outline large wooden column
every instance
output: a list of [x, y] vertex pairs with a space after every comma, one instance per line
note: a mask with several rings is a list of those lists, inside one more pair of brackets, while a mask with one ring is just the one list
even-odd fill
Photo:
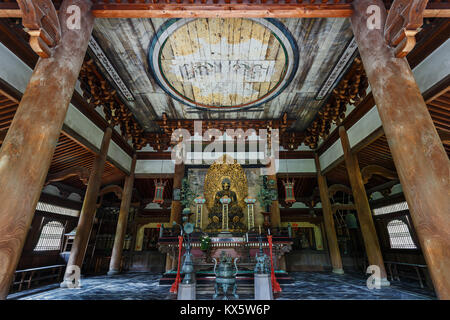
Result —
[[332, 210], [331, 205], [329, 198], [329, 194], [327, 185], [326, 178], [322, 175], [320, 165], [319, 158], [317, 154], [315, 154], [315, 161], [317, 173], [317, 177], [321, 200], [324, 222], [326, 234], [333, 272], [337, 274], [344, 274], [341, 256], [339, 249]]
[[61, 41], [55, 49], [51, 58], [39, 59], [34, 70], [0, 150], [0, 299], [5, 299], [9, 289], [36, 206], [46, 178], [53, 154], [84, 57], [92, 30], [94, 18], [90, 12], [92, 1], [72, 0], [65, 0], [62, 4], [59, 11], [59, 20], [63, 22], [68, 20], [67, 6], [76, 5], [80, 8], [81, 15], [80, 30], [68, 30], [66, 23], [61, 23]]
[[371, 211], [363, 182], [357, 157], [351, 150], [350, 145], [346, 131], [344, 127], [340, 125], [339, 129], [339, 133], [342, 146], [347, 170], [357, 211], [366, 250], [370, 266], [371, 265], [375, 265], [380, 268], [381, 284], [383, 286], [389, 286], [390, 284], [387, 279], [384, 263]]
[[101, 184], [101, 180], [105, 163], [112, 134], [112, 128], [107, 126], [103, 137], [100, 150], [94, 161], [93, 167], [91, 172], [78, 223], [76, 230], [76, 234], [69, 258], [65, 275], [61, 287], [67, 287], [67, 279], [73, 272], [68, 268], [75, 265], [81, 269], [95, 216], [97, 200]]
[[134, 174], [136, 163], [136, 155], [134, 155], [131, 166], [130, 171], [130, 175], [126, 177], [123, 192], [120, 210], [117, 225], [114, 242], [110, 263], [108, 275], [114, 275], [120, 273], [120, 266], [122, 258], [122, 254], [129, 212], [132, 196], [133, 187], [134, 181]]
[[[180, 225], [181, 221], [181, 215], [182, 209], [180, 200], [176, 200], [172, 199], [171, 209], [170, 222], [171, 226], [173, 222], [179, 223]], [[182, 184], [182, 180], [184, 176], [184, 169], [185, 171], [184, 161], [183, 163], [175, 165], [174, 175], [173, 182], [173, 190], [177, 189], [181, 189]]]
[[395, 58], [392, 51], [384, 42], [384, 29], [367, 30], [367, 7], [375, 4], [381, 8], [381, 25], [385, 25], [386, 11], [382, 0], [355, 0], [353, 4], [355, 10], [351, 20], [353, 31], [383, 126], [384, 130], [410, 211], [411, 217], [437, 294], [440, 299], [450, 299], [450, 213], [449, 189], [450, 171], [449, 160], [441, 142], [425, 103], [406, 58]]
[[[170, 218], [170, 226], [174, 222], [181, 224], [181, 210], [182, 212], [181, 203], [179, 200], [174, 200], [172, 195], [171, 211]], [[184, 176], [184, 171], [185, 169], [184, 162], [179, 164], [175, 164], [174, 176], [173, 181], [173, 190], [177, 189], [181, 189], [182, 184], [182, 180]], [[173, 270], [173, 264], [176, 259], [172, 259], [169, 254], [166, 254], [166, 268], [165, 266], [166, 271]]]
[[[275, 228], [276, 227], [280, 227], [281, 225], [281, 220], [279, 204], [278, 198], [277, 200], [272, 201], [271, 208], [271, 214], [270, 218], [271, 222], [271, 227]], [[268, 175], [268, 181], [271, 180], [275, 181], [274, 187], [277, 191], [278, 190], [277, 185], [277, 181], [276, 174], [272, 175]]]
[[165, 270], [166, 272], [170, 271], [172, 268], [172, 260], [173, 260], [168, 253], [167, 255], [166, 253], [166, 257]]

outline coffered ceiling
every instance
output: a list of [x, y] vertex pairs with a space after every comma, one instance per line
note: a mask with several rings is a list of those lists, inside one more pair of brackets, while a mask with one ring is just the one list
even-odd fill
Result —
[[132, 100], [123, 98], [145, 131], [157, 131], [158, 127], [155, 122], [166, 112], [168, 119], [280, 119], [285, 112], [292, 119], [297, 119], [294, 125], [297, 130], [304, 130], [316, 115], [323, 102], [315, 98], [353, 37], [348, 18], [293, 19], [165, 19], [159, 18], [143, 19], [96, 19], [93, 35], [96, 40], [132, 95]]

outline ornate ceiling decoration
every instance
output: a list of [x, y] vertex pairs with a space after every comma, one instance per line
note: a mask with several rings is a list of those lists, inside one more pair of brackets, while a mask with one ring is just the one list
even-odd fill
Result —
[[306, 145], [313, 149], [317, 148], [320, 136], [325, 139], [330, 132], [332, 123], [338, 124], [344, 119], [348, 104], [358, 105], [360, 100], [366, 96], [366, 91], [368, 87], [368, 82], [361, 59], [357, 57], [347, 74], [342, 78], [337, 86], [334, 90], [322, 109], [318, 114], [316, 118], [306, 130], [304, 142]]
[[[360, 99], [364, 97], [368, 84], [361, 60], [357, 58], [347, 74], [342, 79], [332, 93], [325, 105], [311, 125], [305, 132], [290, 131], [289, 128], [295, 120], [288, 119], [286, 112], [281, 119], [265, 120], [224, 120], [208, 120], [203, 123], [204, 129], [217, 128], [224, 131], [228, 128], [238, 127], [244, 130], [253, 129], [280, 129], [280, 145], [287, 150], [296, 150], [303, 142], [313, 149], [317, 147], [319, 137], [325, 138], [329, 133], [332, 123], [338, 123], [344, 118], [347, 104], [351, 103], [357, 105]], [[123, 136], [131, 139], [136, 150], [140, 150], [148, 144], [157, 151], [167, 150], [171, 145], [171, 135], [175, 129], [184, 128], [194, 133], [194, 120], [169, 120], [164, 114], [161, 120], [156, 121], [160, 128], [160, 132], [145, 133], [127, 106], [122, 102], [117, 93], [102, 76], [92, 60], [88, 60], [83, 64], [80, 74], [80, 78], [90, 96], [87, 100], [95, 106], [102, 106], [107, 120], [113, 125], [119, 125]]]
[[384, 31], [386, 43], [393, 48], [395, 57], [402, 58], [406, 56], [414, 47], [416, 43], [415, 36], [418, 33], [419, 29], [423, 24], [423, 15], [428, 2], [428, 0], [395, 0], [393, 3], [386, 20]]
[[101, 74], [98, 69], [93, 60], [89, 59], [84, 62], [80, 71], [80, 75], [79, 77], [82, 82], [82, 88], [89, 97], [86, 97], [88, 102], [96, 107], [101, 105], [107, 121], [114, 126], [119, 125], [123, 137], [127, 140], [131, 138], [133, 145], [136, 150], [142, 149], [147, 143], [143, 137], [144, 131], [134, 117], [130, 110], [122, 101], [115, 90]]
[[[163, 23], [150, 43], [149, 56], [151, 69], [162, 88], [175, 99], [198, 109], [220, 109], [220, 111], [240, 110], [256, 106], [273, 98], [283, 90], [294, 76], [298, 68], [298, 49], [285, 26], [276, 19], [171, 19]], [[286, 111], [280, 119], [264, 119], [246, 120], [235, 118], [204, 119], [203, 123], [204, 129], [215, 128], [224, 131], [229, 128], [254, 129], [280, 129], [280, 146], [287, 150], [295, 150], [303, 143], [313, 149], [317, 147], [319, 137], [326, 137], [333, 122], [337, 123], [344, 118], [347, 104], [351, 103], [356, 105], [359, 99], [365, 95], [367, 82], [361, 61], [357, 58], [345, 76], [340, 80], [316, 118], [306, 130], [297, 131], [292, 128], [295, 121], [288, 118]], [[149, 132], [144, 130], [131, 111], [111, 85], [101, 74], [101, 70], [90, 60], [83, 65], [80, 75], [89, 94], [89, 102], [96, 106], [102, 105], [106, 119], [114, 125], [119, 125], [125, 139], [131, 139], [136, 150], [141, 150], [147, 143], [156, 151], [165, 151], [172, 145], [171, 138], [172, 132], [180, 127], [193, 132], [194, 119], [171, 119], [164, 112], [160, 120], [153, 120], [160, 130]], [[232, 94], [230, 85], [237, 81], [241, 87], [241, 95]], [[260, 90], [245, 97], [245, 87]], [[173, 90], [177, 88], [190, 95], [183, 98]], [[261, 72], [261, 67], [266, 67], [266, 78]], [[241, 63], [247, 63], [247, 67], [240, 69]], [[212, 93], [211, 88], [217, 89]]]
[[155, 79], [164, 91], [179, 102], [195, 108], [225, 111], [232, 111], [258, 106], [273, 99], [287, 87], [296, 73], [298, 65], [298, 50], [296, 42], [290, 33], [282, 23], [274, 19], [223, 19], [209, 18], [207, 19], [171, 19], [162, 25], [151, 41], [149, 52], [149, 65]]
[[34, 1], [28, 0], [18, 0], [17, 2], [22, 12], [22, 22], [27, 31], [30, 36], [29, 42], [32, 49], [42, 58], [48, 58], [52, 56], [53, 48], [60, 42], [61, 34], [61, 29], [57, 13], [53, 4], [50, 0], [38, 0]]
[[[281, 119], [255, 120], [228, 119], [226, 120], [208, 120], [202, 121], [202, 135], [207, 130], [212, 128], [217, 129], [225, 133], [227, 129], [240, 129], [245, 132], [251, 129], [256, 131], [257, 134], [260, 129], [267, 129], [269, 133], [273, 129], [278, 129], [280, 136], [280, 145], [287, 149], [291, 150], [295, 149], [300, 145], [304, 138], [304, 135], [299, 135], [293, 132], [286, 131], [293, 124], [295, 120], [289, 119], [287, 113], [284, 113]], [[189, 131], [192, 136], [195, 134], [195, 121], [183, 119], [177, 120], [168, 119], [167, 115], [164, 113], [161, 120], [156, 121], [164, 133], [145, 133], [145, 139], [152, 148], [157, 151], [162, 151], [166, 150], [175, 143], [171, 141], [171, 137], [174, 131], [181, 128]]]

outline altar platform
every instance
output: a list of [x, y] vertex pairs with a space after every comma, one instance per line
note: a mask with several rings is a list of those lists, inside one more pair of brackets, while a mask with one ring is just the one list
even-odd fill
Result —
[[[215, 281], [215, 276], [213, 270], [209, 271], [196, 271], [196, 281], [198, 285], [207, 285], [209, 284], [214, 285]], [[237, 286], [244, 285], [254, 285], [254, 275], [253, 271], [247, 270], [239, 271], [236, 277]], [[177, 272], [172, 270], [163, 274], [159, 281], [159, 285], [165, 285], [170, 286], [174, 283], [176, 276]], [[291, 284], [293, 280], [291, 276], [287, 272], [283, 270], [276, 270], [275, 273], [277, 281], [281, 284]]]
[[[238, 258], [237, 264], [238, 268], [237, 281], [237, 285], [254, 284], [253, 273], [256, 263], [255, 256], [259, 249], [260, 244], [259, 239], [259, 234], [255, 232], [244, 233], [240, 232], [214, 233], [205, 233], [195, 232], [191, 234], [191, 252], [193, 256], [197, 284], [214, 284], [215, 276], [213, 271], [214, 265], [213, 257], [217, 259], [223, 251], [233, 258]], [[274, 268], [277, 279], [280, 284], [288, 284], [293, 281], [286, 271], [285, 259], [284, 255], [292, 249], [293, 240], [289, 237], [287, 233], [280, 230], [274, 230], [276, 234], [272, 236], [272, 247]], [[176, 277], [178, 262], [178, 235], [173, 233], [173, 230], [170, 229], [165, 231], [159, 239], [158, 246], [160, 252], [166, 253], [170, 256], [172, 264], [170, 270], [164, 273], [159, 282], [160, 285], [172, 285]], [[202, 250], [200, 240], [202, 235], [207, 234], [211, 240], [208, 250]], [[269, 256], [269, 243], [266, 233], [261, 236], [261, 242], [264, 253]], [[185, 241], [182, 248], [186, 247]]]

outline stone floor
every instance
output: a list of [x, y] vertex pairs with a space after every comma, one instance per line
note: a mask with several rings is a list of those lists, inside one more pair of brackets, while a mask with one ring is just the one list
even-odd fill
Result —
[[[422, 289], [413, 283], [400, 282], [396, 281], [388, 288], [369, 290], [366, 286], [366, 279], [359, 275], [353, 274], [337, 275], [329, 273], [313, 272], [296, 272], [290, 274], [295, 281], [291, 284], [282, 286], [282, 292], [275, 297], [280, 300], [357, 300], [361, 299], [368, 300], [396, 300], [400, 299], [413, 300], [420, 300], [435, 299], [434, 294], [428, 290]], [[169, 286], [159, 286], [158, 281], [161, 275], [145, 273], [127, 273], [112, 277], [104, 276], [85, 277], [81, 279], [81, 288], [75, 289], [59, 288], [58, 284], [49, 285], [35, 289], [23, 291], [9, 295], [7, 299], [30, 300], [168, 300], [176, 298], [173, 294], [169, 294]], [[209, 295], [197, 295], [197, 300], [209, 300], [213, 298]], [[251, 294], [241, 294], [239, 299], [254, 299]]]

